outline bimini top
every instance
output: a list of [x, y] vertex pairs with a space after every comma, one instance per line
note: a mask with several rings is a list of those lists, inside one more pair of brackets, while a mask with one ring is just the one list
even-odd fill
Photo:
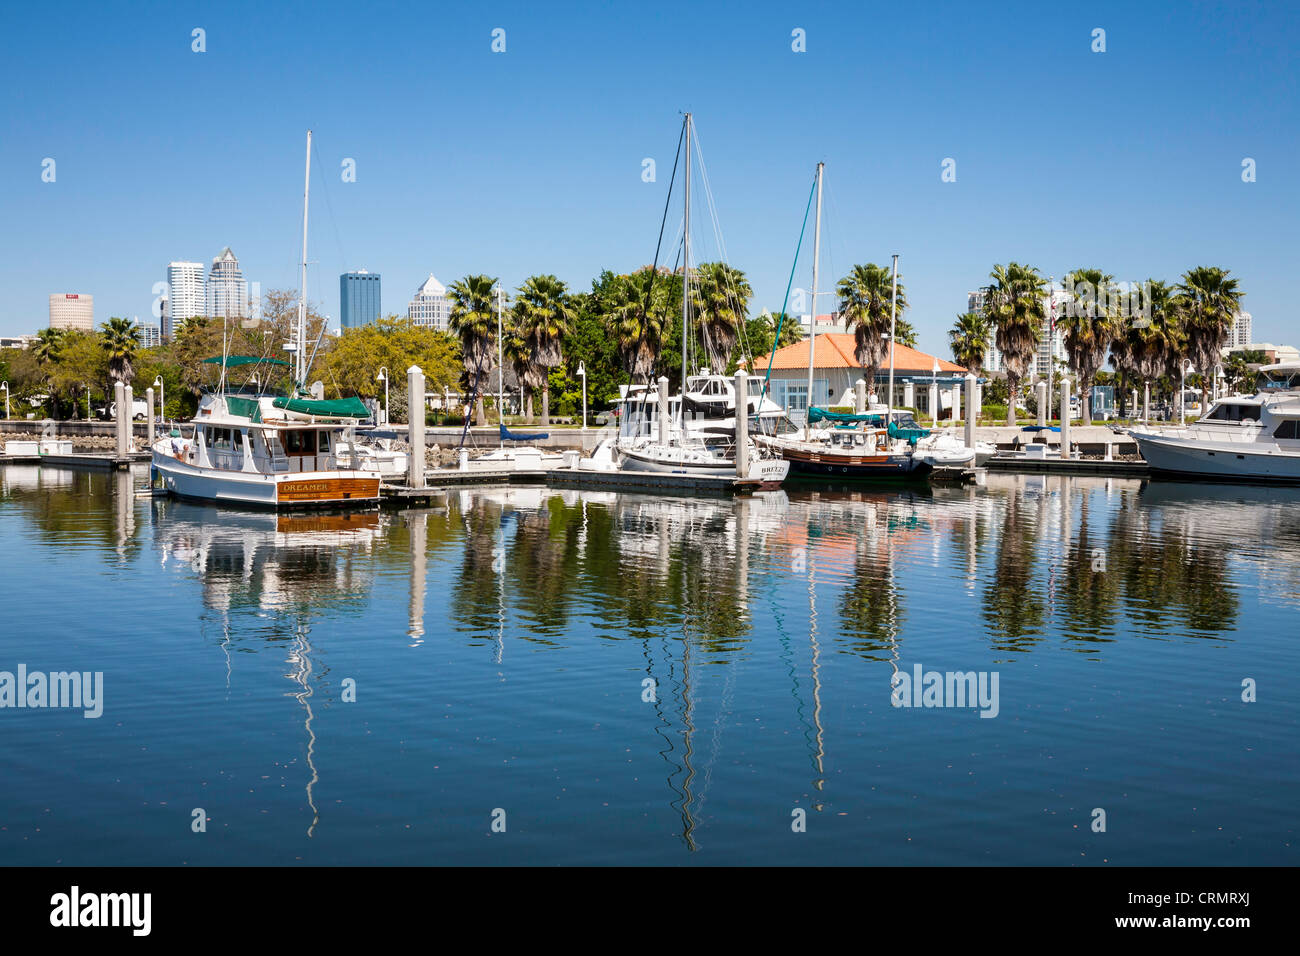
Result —
[[[255, 356], [234, 355], [225, 357], [224, 362], [225, 367], [231, 368], [253, 364], [267, 364], [288, 367], [289, 363], [283, 360], [270, 358], [264, 358]], [[223, 364], [223, 356], [215, 356], [203, 360], [203, 364]]]

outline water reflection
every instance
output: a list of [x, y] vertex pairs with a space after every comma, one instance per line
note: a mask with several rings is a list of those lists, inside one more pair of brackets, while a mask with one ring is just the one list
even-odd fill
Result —
[[[277, 692], [293, 696], [306, 770], [298, 785], [314, 839], [324, 834], [318, 796], [340, 776], [317, 771], [332, 731], [324, 709], [340, 697], [327, 662], [329, 652], [365, 637], [394, 673], [399, 700], [419, 670], [426, 731], [430, 695], [440, 708], [462, 681], [502, 682], [507, 674], [570, 674], [577, 706], [624, 693], [622, 672], [650, 682], [643, 722], [630, 722], [625, 750], [653, 762], [656, 811], [671, 816], [674, 839], [692, 853], [707, 843], [710, 822], [736, 793], [735, 765], [756, 741], [753, 721], [795, 745], [778, 752], [793, 780], [791, 799], [823, 812], [854, 795], [836, 781], [837, 768], [863, 760], [863, 728], [845, 726], [855, 687], [886, 688], [871, 700], [887, 701], [889, 679], [902, 665], [965, 656], [1010, 663], [1035, 655], [1072, 666], [1104, 656], [1122, 662], [1136, 639], [1160, 639], [1146, 649], [1174, 656], [1178, 644], [1243, 640], [1241, 589], [1256, 586], [1273, 603], [1300, 604], [1300, 495], [1269, 489], [1233, 489], [1086, 478], [990, 477], [988, 486], [920, 491], [823, 488], [729, 500], [698, 500], [518, 487], [456, 491], [423, 510], [281, 517], [138, 498], [139, 476], [0, 467], [0, 512], [33, 548], [95, 548], [110, 569], [140, 559], [146, 573], [189, 582], [200, 598], [198, 616], [205, 652], [220, 664], [228, 693], [242, 654], [270, 653], [285, 662]], [[513, 714], [519, 700], [503, 693], [480, 704]]]

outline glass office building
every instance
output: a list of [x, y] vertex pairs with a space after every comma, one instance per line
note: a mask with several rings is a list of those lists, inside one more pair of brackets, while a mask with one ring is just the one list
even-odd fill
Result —
[[340, 324], [343, 329], [359, 327], [376, 321], [381, 313], [380, 274], [362, 271], [345, 273], [340, 276]]

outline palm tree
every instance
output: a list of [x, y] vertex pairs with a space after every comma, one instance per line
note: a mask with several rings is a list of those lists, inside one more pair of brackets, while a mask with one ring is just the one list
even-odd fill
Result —
[[1124, 333], [1128, 364], [1143, 383], [1143, 420], [1149, 419], [1151, 386], [1153, 381], [1177, 368], [1180, 358], [1182, 331], [1180, 323], [1180, 309], [1173, 289], [1163, 282], [1149, 279], [1143, 287], [1142, 316], [1130, 319]]
[[1240, 310], [1240, 301], [1245, 294], [1238, 289], [1238, 280], [1229, 278], [1229, 271], [1215, 267], [1196, 267], [1185, 272], [1178, 288], [1180, 308], [1189, 357], [1202, 374], [1202, 408], [1208, 407], [1208, 384], [1216, 366], [1221, 363], [1221, 348], [1229, 336], [1234, 319]]
[[662, 348], [669, 307], [668, 284], [659, 280], [667, 276], [667, 270], [656, 271], [647, 267], [629, 275], [611, 276], [603, 284], [609, 287], [608, 294], [600, 294], [596, 307], [614, 336], [623, 366], [633, 384], [648, 384]]
[[486, 374], [492, 368], [496, 334], [495, 296], [494, 289], [497, 279], [481, 274], [467, 276], [453, 283], [447, 290], [452, 304], [449, 317], [449, 330], [461, 340], [463, 363], [472, 392], [477, 424], [486, 425], [486, 417], [483, 406], [482, 387]]
[[[869, 391], [873, 389], [877, 371], [888, 358], [888, 338], [891, 326], [891, 300], [893, 289], [891, 269], [872, 263], [853, 266], [849, 274], [839, 281], [837, 288], [839, 299], [839, 314], [847, 326], [853, 329], [855, 338], [855, 358], [864, 371], [863, 375]], [[901, 278], [897, 287], [897, 312], [900, 316], [908, 306]]]
[[529, 277], [517, 292], [513, 313], [515, 330], [528, 342], [529, 362], [536, 370], [535, 376], [542, 384], [542, 425], [549, 425], [549, 369], [562, 363], [562, 339], [571, 333], [577, 318], [577, 310], [564, 282], [549, 274]]
[[35, 342], [31, 346], [32, 352], [38, 363], [43, 367], [58, 361], [60, 351], [64, 338], [64, 330], [56, 328], [46, 328], [38, 331]]
[[986, 310], [997, 331], [996, 344], [1006, 368], [1008, 392], [1007, 424], [1014, 427], [1019, 386], [1036, 355], [1045, 317], [1044, 298], [1045, 282], [1036, 268], [1010, 261], [1006, 266], [996, 265], [989, 275], [993, 282], [986, 300]]
[[118, 317], [112, 317], [101, 326], [101, 343], [109, 358], [109, 372], [113, 381], [127, 383], [133, 378], [133, 363], [140, 345], [139, 330], [130, 319]]
[[533, 397], [540, 382], [537, 375], [539, 366], [534, 362], [528, 338], [517, 327], [512, 311], [509, 323], [503, 331], [503, 359], [509, 363], [524, 392], [524, 403], [519, 411], [530, 423], [533, 418]]
[[1069, 368], [1076, 375], [1080, 391], [1080, 407], [1085, 425], [1092, 422], [1091, 395], [1095, 378], [1116, 335], [1118, 317], [1114, 306], [1117, 288], [1113, 276], [1096, 269], [1081, 268], [1067, 273], [1062, 282], [1071, 297], [1065, 315], [1056, 319], [1056, 324], [1064, 330], [1063, 340]]
[[747, 317], [752, 290], [743, 272], [722, 262], [701, 263], [696, 269], [695, 293], [699, 311], [698, 322], [711, 369], [716, 374], [725, 374]]
[[982, 369], [987, 352], [990, 329], [989, 321], [986, 316], [978, 312], [967, 312], [957, 315], [955, 323], [948, 333], [954, 361], [966, 368], [970, 374], [978, 375]]

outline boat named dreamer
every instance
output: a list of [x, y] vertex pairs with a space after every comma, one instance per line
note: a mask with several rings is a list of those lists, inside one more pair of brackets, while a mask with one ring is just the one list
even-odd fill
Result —
[[[158, 440], [151, 449], [154, 486], [177, 497], [278, 508], [369, 505], [379, 501], [381, 477], [378, 462], [358, 451], [357, 428], [371, 413], [359, 399], [319, 400], [303, 397], [274, 396], [224, 389], [203, 395], [193, 423], [193, 437], [186, 439], [176, 431]], [[222, 369], [265, 362], [286, 363], [244, 356], [228, 356]]]

